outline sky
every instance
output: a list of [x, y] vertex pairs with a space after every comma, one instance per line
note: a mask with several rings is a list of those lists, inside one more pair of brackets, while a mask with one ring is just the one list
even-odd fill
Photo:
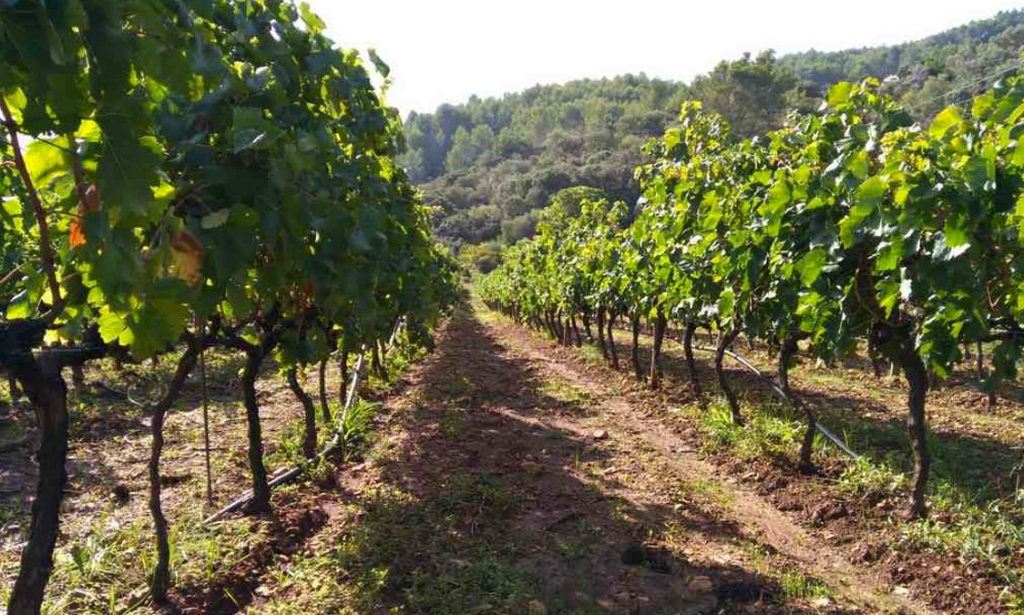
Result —
[[343, 47], [365, 51], [373, 47], [390, 66], [392, 82], [386, 101], [401, 111], [433, 111], [441, 102], [462, 103], [471, 95], [498, 96], [534, 85], [643, 72], [649, 76], [687, 81], [712, 68], [719, 61], [770, 48], [781, 54], [814, 48], [823, 51], [898, 43], [917, 39], [978, 19], [991, 17], [999, 11], [1024, 6], [1021, 0], [774, 0], [752, 1], [730, 0], [542, 0], [492, 1], [482, 0], [306, 0], [327, 24], [327, 34]]

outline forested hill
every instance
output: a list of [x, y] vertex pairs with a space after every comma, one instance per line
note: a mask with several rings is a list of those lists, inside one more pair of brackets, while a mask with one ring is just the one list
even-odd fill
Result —
[[433, 114], [410, 115], [405, 126], [409, 150], [404, 161], [415, 181], [424, 182], [428, 202], [443, 208], [436, 229], [441, 236], [462, 243], [477, 243], [502, 237], [509, 242], [532, 233], [534, 211], [548, 204], [550, 197], [560, 189], [578, 185], [596, 186], [614, 199], [636, 199], [631, 170], [641, 160], [640, 147], [651, 136], [659, 134], [676, 113], [686, 95], [683, 84], [650, 79], [643, 76], [625, 76], [612, 79], [578, 81], [556, 86], [539, 86], [499, 99], [473, 99], [461, 106], [443, 105]]
[[499, 98], [473, 98], [463, 105], [442, 104], [433, 114], [409, 114], [405, 126], [408, 150], [401, 160], [438, 210], [435, 226], [439, 235], [456, 245], [483, 244], [469, 252], [476, 260], [496, 252], [498, 243], [509, 243], [532, 234], [538, 212], [559, 190], [580, 185], [597, 188], [612, 198], [633, 202], [637, 196], [632, 170], [641, 160], [641, 145], [672, 122], [683, 99], [700, 99], [708, 109], [721, 113], [740, 137], [756, 134], [778, 125], [788, 109], [813, 107], [826, 86], [839, 80], [858, 80], [868, 76], [881, 78], [912, 112], [923, 117], [990, 85], [992, 76], [1017, 65], [1024, 42], [1024, 11], [1016, 9], [917, 41], [898, 45], [831, 52], [810, 51], [776, 58], [771, 52], [724, 62], [689, 83], [648, 78], [642, 74], [535, 87]]
[[899, 77], [893, 86], [905, 106], [920, 117], [931, 116], [949, 102], [961, 101], [982, 90], [991, 82], [989, 76], [1011, 70], [1019, 64], [1021, 48], [1024, 44], [1024, 10], [1001, 12], [991, 19], [976, 21], [917, 41], [896, 45], [828, 52], [811, 51], [783, 56], [780, 63], [797, 73], [804, 82], [813, 83], [820, 90], [837, 81], [861, 79], [870, 76], [882, 78], [892, 75]]

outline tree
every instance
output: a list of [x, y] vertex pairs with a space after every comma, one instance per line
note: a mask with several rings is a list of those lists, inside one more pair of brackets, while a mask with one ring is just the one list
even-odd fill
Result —
[[749, 53], [738, 60], [721, 62], [708, 74], [696, 78], [690, 88], [690, 94], [694, 99], [702, 101], [707, 109], [723, 116], [738, 137], [746, 137], [764, 133], [780, 125], [788, 107], [787, 103], [798, 83], [796, 75], [788, 68], [778, 63], [773, 52], [765, 51], [752, 60]]

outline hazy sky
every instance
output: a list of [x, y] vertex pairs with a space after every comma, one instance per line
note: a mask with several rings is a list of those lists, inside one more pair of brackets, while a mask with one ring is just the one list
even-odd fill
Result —
[[402, 111], [430, 111], [443, 102], [463, 102], [473, 93], [485, 97], [520, 90], [538, 83], [558, 83], [577, 78], [610, 76], [630, 72], [688, 81], [722, 60], [769, 48], [781, 53], [811, 49], [828, 50], [896, 43], [919, 38], [1021, 5], [1020, 0], [776, 0], [752, 1], [730, 0], [522, 0], [503, 2], [480, 0], [307, 0], [326, 22], [330, 36], [344, 47], [364, 50], [373, 46], [392, 69], [393, 85], [387, 100]]

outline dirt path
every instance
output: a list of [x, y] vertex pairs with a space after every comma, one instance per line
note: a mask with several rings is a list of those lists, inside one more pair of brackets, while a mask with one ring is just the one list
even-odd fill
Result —
[[685, 440], [668, 430], [647, 412], [630, 404], [621, 394], [626, 382], [608, 382], [595, 377], [594, 366], [577, 361], [567, 361], [559, 354], [552, 354], [552, 344], [536, 335], [497, 319], [492, 319], [491, 327], [503, 342], [558, 378], [587, 390], [600, 413], [586, 428], [591, 429], [596, 425], [624, 442], [640, 442], [681, 474], [716, 485], [732, 504], [724, 514], [745, 533], [796, 563], [805, 572], [823, 581], [851, 602], [871, 611], [885, 612], [903, 610], [918, 613], [932, 613], [931, 609], [905, 596], [892, 593], [892, 589], [874, 574], [851, 564], [842, 554], [835, 552], [824, 542], [809, 534], [784, 513], [756, 494], [740, 486], [701, 458]]
[[329, 521], [305, 549], [268, 570], [250, 610], [261, 613], [322, 612], [558, 613], [877, 612], [930, 612], [845, 561], [765, 501], [724, 477], [617, 391], [621, 390], [606, 372], [560, 353], [549, 343], [490, 314], [474, 314], [463, 309], [441, 330], [435, 353], [410, 373], [402, 392], [388, 402], [387, 424], [365, 463], [346, 474], [330, 504]]

